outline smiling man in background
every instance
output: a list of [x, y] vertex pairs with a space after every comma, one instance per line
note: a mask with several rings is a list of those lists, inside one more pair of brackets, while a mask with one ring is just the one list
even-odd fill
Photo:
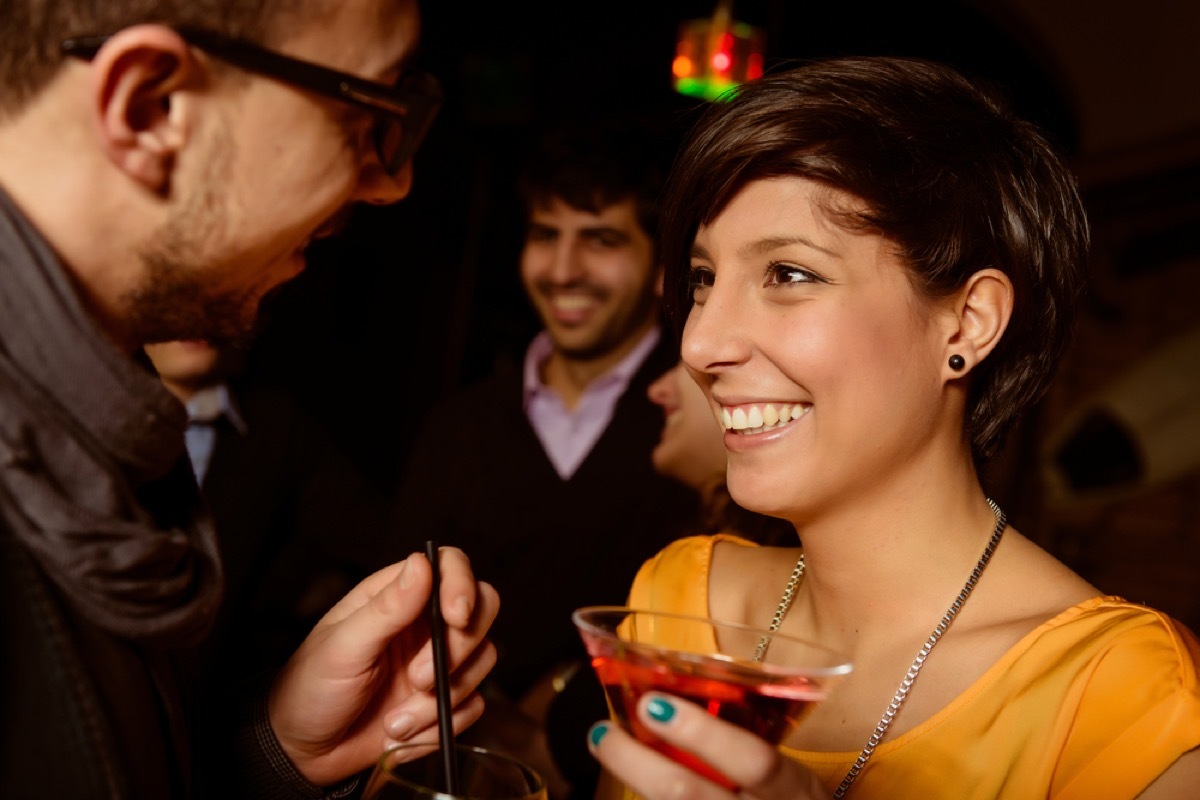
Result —
[[[262, 296], [304, 268], [304, 246], [354, 202], [392, 203], [406, 196], [411, 183], [410, 160], [436, 106], [431, 84], [404, 70], [419, 35], [416, 4], [407, 0], [85, 2], [81, 0], [22, 0], [6, 3], [0, 34], [0, 552], [0, 796], [73, 798], [314, 797], [351, 791], [355, 774], [369, 767], [391, 738], [435, 724], [431, 655], [420, 619], [433, 580], [423, 555], [390, 565], [361, 583], [324, 618], [286, 666], [238, 706], [214, 751], [189, 740], [197, 699], [188, 692], [194, 648], [211, 626], [222, 596], [222, 569], [212, 527], [184, 451], [185, 409], [160, 383], [141, 354], [144, 344], [173, 339], [239, 340], [251, 335]], [[493, 589], [477, 582], [461, 552], [443, 552], [441, 595], [449, 624], [459, 728], [481, 714], [482, 699], [472, 691], [495, 659], [484, 635], [498, 605]]]
[[[491, 682], [487, 716], [470, 734], [528, 759], [551, 777], [552, 795], [590, 797], [596, 769], [585, 750], [585, 726], [572, 731], [568, 702], [549, 703], [551, 690], [596, 686], [586, 666], [578, 671], [585, 655], [569, 616], [581, 604], [622, 604], [627, 586], [621, 585], [652, 552], [655, 542], [667, 542], [689, 529], [697, 503], [691, 491], [655, 473], [649, 456], [661, 429], [661, 412], [645, 395], [650, 382], [678, 360], [677, 344], [662, 328], [658, 298], [660, 271], [655, 244], [659, 190], [669, 155], [659, 134], [647, 126], [616, 124], [607, 126], [567, 125], [548, 130], [528, 157], [518, 183], [527, 214], [519, 277], [543, 327], [526, 349], [523, 364], [501, 363], [494, 373], [435, 406], [416, 438], [397, 502], [399, 518], [394, 544], [402, 550], [414, 546], [417, 537], [433, 536], [469, 551], [479, 576], [498, 588], [505, 606], [491, 634], [501, 654]], [[545, 760], [545, 724], [562, 717], [568, 732], [551, 737], [558, 763]], [[572, 787], [556, 780], [560, 769]]]

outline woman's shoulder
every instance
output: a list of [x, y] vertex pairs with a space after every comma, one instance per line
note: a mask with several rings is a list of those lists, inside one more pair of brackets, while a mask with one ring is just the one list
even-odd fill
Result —
[[716, 534], [685, 536], [671, 542], [644, 563], [636, 575], [629, 596], [628, 605], [641, 608], [650, 608], [703, 615], [707, 615], [709, 578], [713, 566], [714, 554], [719, 545], [727, 544], [739, 550], [758, 548], [756, 544], [736, 535], [720, 533]]
[[1196, 668], [1200, 658], [1200, 641], [1192, 630], [1162, 611], [1117, 596], [1103, 595], [1082, 602], [1068, 609], [1038, 629], [1031, 638], [1045, 649], [1069, 649], [1083, 656], [1106, 661], [1105, 669], [1118, 669], [1126, 665], [1143, 673], [1149, 658], [1166, 665], [1175, 664], [1180, 673], [1180, 679], [1192, 686], [1197, 686]]
[[684, 536], [667, 544], [657, 553], [645, 562], [642, 571], [652, 570], [656, 571], [682, 569], [690, 571], [700, 567], [706, 575], [719, 545], [725, 544], [733, 546], [731, 552], [756, 549], [759, 545], [741, 536], [727, 533]]
[[1117, 796], [1109, 793], [1124, 780], [1131, 790], [1119, 796], [1134, 796], [1172, 764], [1180, 755], [1200, 745], [1200, 685], [1196, 682], [1200, 643], [1192, 631], [1161, 611], [1113, 596], [1098, 596], [1068, 609], [1027, 637], [1027, 647], [1013, 661], [1007, 673], [1026, 683], [1022, 695], [1036, 695], [1041, 692], [1060, 698], [1052, 707], [1058, 720], [1071, 719], [1058, 746], [1061, 783], [1071, 786], [1073, 797]]
[[1073, 716], [1087, 723], [1084, 728], [1128, 725], [1153, 713], [1180, 714], [1189, 719], [1194, 735], [1200, 737], [1200, 682], [1196, 673], [1200, 658], [1200, 641], [1191, 630], [1161, 611], [1114, 596], [1099, 595], [1072, 606], [1033, 630], [995, 664], [982, 684], [1007, 682], [1046, 689], [1074, 704]]
[[1176, 662], [1183, 668], [1193, 672], [1200, 659], [1200, 641], [1193, 630], [1160, 609], [1108, 593], [1087, 581], [1037, 544], [1014, 531], [1008, 554], [996, 553], [1008, 559], [998, 585], [1005, 587], [990, 598], [992, 613], [984, 618], [1002, 628], [1008, 623], [1011, 631], [1023, 631], [1013, 639], [1017, 650], [1037, 644], [1036, 651], [1062, 648], [1078, 658], [1090, 653], [1109, 661], [1114, 668], [1121, 663], [1118, 653], [1142, 660], [1155, 653], [1167, 662]]

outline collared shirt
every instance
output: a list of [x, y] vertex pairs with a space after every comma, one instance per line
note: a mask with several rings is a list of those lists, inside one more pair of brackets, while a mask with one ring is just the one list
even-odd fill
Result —
[[574, 410], [568, 409], [559, 393], [541, 382], [540, 367], [550, 355], [553, 347], [548, 333], [544, 330], [536, 336], [527, 350], [524, 363], [524, 406], [525, 412], [547, 455], [562, 479], [569, 479], [586, 457], [610, 421], [617, 401], [625, 391], [632, 377], [658, 342], [662, 331], [656, 326], [614, 367], [587, 386]]
[[216, 423], [223, 417], [241, 434], [246, 434], [248, 427], [225, 384], [219, 384], [198, 390], [186, 403], [189, 422], [185, 435], [186, 446], [198, 484], [202, 485], [216, 442]]

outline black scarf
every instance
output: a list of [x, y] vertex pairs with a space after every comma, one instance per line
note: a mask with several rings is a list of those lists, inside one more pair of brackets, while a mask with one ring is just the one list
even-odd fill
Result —
[[186, 412], [151, 371], [118, 350], [84, 309], [55, 253], [9, 198], [0, 189], [0, 519], [29, 551], [79, 614], [115, 635], [156, 645], [193, 644], [209, 630], [221, 598], [222, 579], [214, 532], [183, 454]]

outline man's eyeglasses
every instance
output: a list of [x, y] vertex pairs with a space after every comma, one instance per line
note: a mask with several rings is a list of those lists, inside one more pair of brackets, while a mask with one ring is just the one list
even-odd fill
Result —
[[[379, 160], [389, 174], [396, 175], [414, 154], [425, 136], [442, 101], [442, 92], [436, 77], [416, 69], [404, 72], [395, 85], [387, 85], [275, 52], [246, 41], [197, 28], [181, 27], [174, 30], [189, 44], [225, 62], [248, 71], [367, 110], [375, 116], [375, 144]], [[104, 35], [67, 38], [60, 46], [64, 54], [85, 59], [92, 59], [109, 37]]]

